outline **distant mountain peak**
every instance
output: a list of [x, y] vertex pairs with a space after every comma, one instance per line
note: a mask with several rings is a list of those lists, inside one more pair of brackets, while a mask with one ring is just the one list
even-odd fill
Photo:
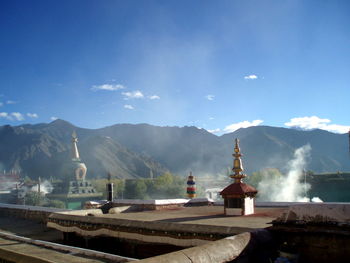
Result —
[[57, 119], [49, 123], [50, 126], [67, 126], [76, 127], [73, 124], [67, 121], [61, 119]]
[[160, 174], [167, 169], [178, 174], [185, 174], [190, 170], [195, 173], [208, 175], [227, 174], [227, 168], [232, 164], [233, 138], [240, 139], [242, 151], [245, 155], [246, 170], [247, 174], [269, 167], [273, 167], [285, 172], [288, 167], [288, 161], [293, 158], [294, 150], [308, 143], [312, 148], [310, 161], [307, 165], [307, 169], [317, 172], [345, 171], [350, 169], [350, 164], [348, 160], [348, 143], [347, 136], [320, 130], [304, 131], [281, 127], [259, 126], [239, 129], [232, 133], [225, 134], [219, 137], [195, 126], [177, 127], [162, 127], [145, 124], [119, 124], [97, 129], [80, 128], [62, 119], [58, 119], [48, 124], [44, 123], [33, 125], [28, 124], [14, 127], [8, 125], [0, 126], [0, 164], [11, 169], [17, 165], [30, 176], [49, 176], [48, 171], [53, 175], [59, 177], [61, 164], [69, 158], [70, 144], [72, 132], [76, 130], [79, 140], [79, 145], [83, 159], [92, 175], [101, 176], [112, 170], [122, 178], [136, 178], [149, 176], [149, 166], [154, 167], [153, 172]]

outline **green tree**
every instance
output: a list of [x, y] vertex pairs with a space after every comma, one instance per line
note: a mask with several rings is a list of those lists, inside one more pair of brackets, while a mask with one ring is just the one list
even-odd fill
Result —
[[173, 183], [174, 179], [174, 176], [169, 172], [167, 172], [162, 175], [156, 178], [155, 183], [155, 185], [160, 187], [164, 187], [168, 186]]
[[[103, 193], [103, 198], [107, 199], [107, 192], [106, 188], [107, 184], [109, 181], [108, 180], [103, 178], [104, 179], [99, 178], [101, 179], [97, 179], [91, 180], [92, 185], [93, 185], [97, 192], [99, 192]], [[110, 182], [114, 184], [114, 198], [118, 198], [117, 197], [121, 198], [122, 194], [124, 191], [125, 184], [123, 179], [112, 178]]]
[[157, 179], [153, 181], [153, 187], [152, 192], [148, 192], [152, 199], [153, 198], [184, 198], [185, 196], [186, 187], [185, 180], [183, 177], [172, 175], [172, 174], [168, 172], [156, 178]]
[[186, 182], [184, 178], [179, 176], [175, 176], [168, 172], [154, 179], [132, 179], [126, 180], [120, 184], [124, 192], [124, 198], [129, 199], [146, 199], [150, 198], [154, 199], [173, 198], [184, 198], [186, 194]]
[[39, 206], [43, 205], [46, 202], [45, 197], [42, 193], [39, 193], [35, 191], [28, 191], [25, 196], [25, 203], [26, 205]]
[[138, 179], [135, 185], [135, 193], [134, 197], [137, 199], [147, 199], [148, 195], [147, 194], [147, 186], [144, 180], [140, 179], [139, 181]]
[[113, 179], [115, 190], [115, 197], [120, 198], [124, 197], [123, 196], [123, 195], [125, 188], [125, 180], [119, 179]]
[[145, 180], [141, 179], [137, 179], [135, 180], [126, 180], [125, 182], [125, 186], [124, 197], [127, 199], [145, 199], [147, 196], [147, 188], [148, 188], [145, 182]]

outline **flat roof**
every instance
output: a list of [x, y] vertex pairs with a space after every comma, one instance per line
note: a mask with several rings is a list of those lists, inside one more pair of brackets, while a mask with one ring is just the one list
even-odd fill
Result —
[[106, 214], [96, 215], [96, 217], [107, 218], [114, 218], [141, 221], [151, 221], [172, 222], [182, 224], [194, 224], [220, 226], [236, 227], [251, 228], [264, 228], [270, 226], [269, 223], [278, 217], [286, 210], [286, 207], [259, 207], [255, 208], [255, 212], [253, 215], [241, 216], [224, 216], [224, 208], [221, 206], [199, 206], [197, 207], [185, 207], [174, 209], [168, 209], [148, 211], [113, 214]]
[[[75, 210], [67, 212], [60, 212], [51, 214], [49, 221], [55, 220], [71, 220], [82, 223], [103, 224], [120, 225], [131, 224], [137, 228], [150, 228], [155, 229], [162, 228], [163, 225], [170, 229], [176, 231], [196, 229], [196, 231], [202, 231], [204, 232], [211, 231], [219, 233], [229, 233], [236, 234], [256, 229], [270, 227], [270, 223], [286, 211], [287, 207], [255, 207], [255, 214], [243, 216], [225, 216], [223, 206], [197, 206], [193, 207], [184, 207], [136, 212], [126, 212], [110, 214], [103, 214], [98, 210]], [[94, 216], [86, 216], [89, 214]]]

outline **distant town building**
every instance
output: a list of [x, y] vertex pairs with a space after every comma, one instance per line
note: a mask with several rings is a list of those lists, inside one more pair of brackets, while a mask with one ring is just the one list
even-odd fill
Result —
[[13, 171], [8, 172], [4, 171], [3, 173], [0, 173], [0, 192], [3, 191], [10, 191], [17, 187], [15, 186], [18, 185], [20, 181], [20, 174], [19, 172]]
[[16, 203], [17, 199], [15, 194], [16, 190], [20, 187], [21, 183], [20, 178], [20, 173], [16, 171], [12, 170], [9, 172], [4, 171], [3, 173], [0, 173], [0, 202], [5, 203]]
[[231, 184], [222, 190], [220, 194], [224, 199], [224, 209], [225, 215], [248, 215], [254, 213], [254, 198], [258, 191], [253, 187], [249, 185], [242, 182], [242, 179], [247, 176], [243, 172], [243, 167], [241, 159], [241, 155], [239, 145], [239, 141], [240, 140], [236, 139], [233, 157], [234, 157], [233, 168], [233, 174], [229, 176], [234, 179], [234, 183]]

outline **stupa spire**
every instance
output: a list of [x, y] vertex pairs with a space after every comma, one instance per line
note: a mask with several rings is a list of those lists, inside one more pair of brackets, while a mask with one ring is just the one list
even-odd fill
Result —
[[80, 160], [79, 152], [78, 149], [77, 144], [78, 140], [77, 135], [75, 131], [73, 131], [72, 136], [72, 160]]
[[236, 137], [235, 142], [234, 153], [232, 154], [234, 158], [232, 172], [233, 170], [233, 174], [229, 176], [232, 178], [233, 178], [235, 183], [239, 183], [242, 182], [242, 178], [246, 177], [245, 173], [244, 175], [243, 172], [243, 167], [241, 157], [242, 156], [240, 152], [239, 143], [239, 141]]
[[243, 168], [239, 144], [239, 140], [235, 138], [235, 144], [233, 156], [234, 158], [232, 172], [233, 170], [233, 174], [229, 176], [234, 180], [234, 182], [222, 190], [220, 194], [224, 199], [224, 209], [225, 215], [239, 215], [237, 214], [245, 215], [254, 214], [254, 198], [258, 191], [253, 187], [249, 185], [242, 182], [242, 179], [247, 176], [243, 172]]

